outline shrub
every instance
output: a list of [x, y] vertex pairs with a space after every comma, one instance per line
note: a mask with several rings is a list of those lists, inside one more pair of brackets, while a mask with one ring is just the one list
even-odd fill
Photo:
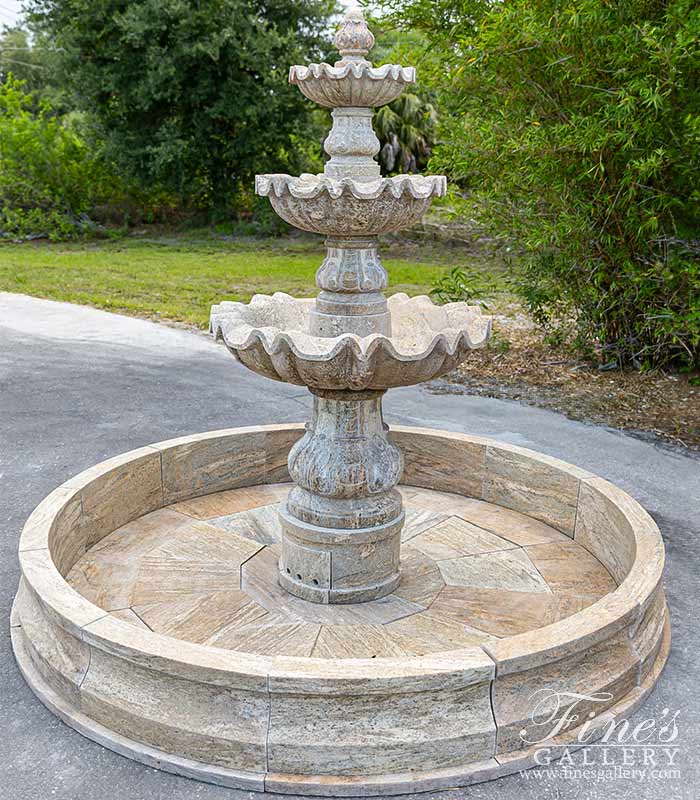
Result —
[[85, 225], [85, 218], [93, 198], [92, 186], [101, 176], [100, 171], [83, 141], [51, 114], [47, 104], [40, 103], [37, 110], [32, 94], [25, 92], [23, 83], [10, 77], [0, 87], [0, 231], [5, 235], [20, 236], [41, 233], [58, 239], [77, 234]]
[[487, 307], [487, 303], [483, 300], [484, 296], [495, 290], [495, 284], [477, 271], [467, 270], [457, 266], [435, 280], [431, 289], [430, 294], [438, 304], [443, 304], [457, 302], [467, 302]]
[[383, 174], [388, 175], [403, 172], [420, 172], [426, 168], [434, 145], [437, 117], [430, 81], [422, 80], [427, 69], [439, 69], [439, 59], [429, 52], [429, 42], [417, 31], [398, 31], [393, 27], [387, 28], [380, 19], [370, 17], [368, 22], [376, 37], [376, 41], [370, 55], [376, 67], [385, 63], [404, 64], [420, 64], [421, 77], [417, 86], [409, 87], [393, 102], [376, 110], [373, 125], [381, 146], [378, 158]]
[[173, 199], [158, 186], [145, 190], [125, 180], [103, 159], [98, 147], [89, 145], [80, 132], [82, 118], [78, 113], [57, 117], [47, 100], [39, 100], [35, 93], [26, 91], [25, 85], [11, 76], [0, 86], [0, 237], [46, 236], [52, 239], [74, 238], [102, 232], [102, 225], [122, 226], [132, 223], [161, 221], [175, 209]]
[[389, 4], [404, 24], [424, 29], [446, 58], [445, 77], [439, 82], [441, 121], [438, 146], [430, 168], [446, 171], [469, 191], [469, 204], [494, 233], [511, 236], [526, 253], [521, 290], [535, 317], [581, 348], [595, 351], [605, 361], [644, 367], [673, 364], [690, 368], [700, 366], [700, 113], [700, 8], [694, 0], [628, 0], [622, 3], [605, 0], [484, 2], [475, 0], [457, 2], [416, 0]]

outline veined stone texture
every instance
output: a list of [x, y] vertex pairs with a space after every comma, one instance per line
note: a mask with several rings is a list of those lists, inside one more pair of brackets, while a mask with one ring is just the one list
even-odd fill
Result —
[[[20, 542], [22, 589], [11, 617], [13, 647], [27, 681], [50, 708], [87, 735], [147, 763], [245, 789], [341, 794], [395, 793], [462, 785], [515, 769], [532, 728], [532, 693], [543, 685], [563, 693], [605, 692], [612, 714], [631, 708], [653, 687], [668, 653], [668, 617], [661, 581], [663, 545], [658, 529], [631, 498], [570, 465], [511, 446], [453, 434], [400, 430], [389, 439], [375, 392], [441, 374], [489, 337], [489, 323], [463, 304], [436, 309], [426, 298], [389, 300], [390, 326], [374, 290], [354, 300], [323, 296], [316, 307], [340, 336], [311, 335], [310, 301], [252, 301], [251, 312], [286, 315], [299, 326], [265, 325], [236, 309], [215, 310], [212, 329], [246, 365], [265, 375], [342, 395], [316, 411], [307, 439], [294, 426], [203, 434], [142, 449], [87, 471], [37, 509]], [[260, 181], [284, 217], [306, 229], [366, 239], [414, 220], [445, 185], [442, 178], [374, 179], [364, 113], [335, 115], [365, 128], [356, 145], [332, 144], [338, 158], [330, 171], [358, 170], [355, 176]], [[343, 63], [361, 64], [374, 41], [358, 10], [347, 16], [336, 41]], [[394, 486], [399, 477], [396, 441], [408, 440], [406, 470], [421, 486], [406, 486], [407, 522]], [[377, 476], [349, 443], [354, 425], [359, 439], [379, 438]], [[284, 501], [285, 487], [266, 485], [287, 477], [284, 461], [291, 448], [288, 474], [298, 479], [277, 525], [268, 509]], [[335, 586], [345, 593], [340, 606], [308, 601], [314, 583], [300, 581], [307, 569], [330, 604]], [[284, 590], [286, 567], [303, 588], [298, 597]], [[614, 525], [607, 522], [600, 495], [620, 511]], [[350, 507], [354, 524], [369, 514], [367, 527], [348, 527], [341, 511]], [[295, 470], [294, 453], [310, 448], [304, 469]], [[355, 317], [365, 316], [368, 336], [358, 336]], [[300, 546], [293, 561], [288, 548], [293, 540]], [[353, 258], [339, 254], [339, 271]], [[406, 580], [398, 581], [402, 554]]]
[[[521, 547], [504, 539], [511, 523], [488, 511], [493, 507], [483, 502], [483, 517], [464, 520], [459, 496], [401, 487], [408, 508], [407, 541], [401, 549], [402, 582], [387, 598], [328, 607], [291, 596], [276, 583], [282, 531], [276, 519], [278, 506], [294, 484], [260, 486], [254, 495], [246, 488], [208, 495], [188, 514], [182, 502], [155, 511], [113, 532], [79, 559], [68, 575], [68, 582], [87, 599], [119, 619], [175, 638], [223, 649], [262, 655], [301, 656], [327, 659], [426, 656], [499, 639], [538, 628], [582, 610], [614, 590], [617, 585], [603, 565], [568, 537], [551, 529], [552, 543]], [[662, 596], [638, 636], [640, 650], [651, 651], [647, 640], [658, 646], [658, 608], [664, 608]], [[439, 499], [444, 512], [423, 514], [413, 502], [427, 502]]]
[[[400, 486], [406, 509], [401, 583], [385, 598], [341, 605], [310, 603], [285, 591], [276, 580], [283, 533], [274, 513], [292, 486], [274, 482], [303, 426], [279, 425], [198, 434], [125, 454], [77, 475], [49, 496], [29, 519], [20, 542], [22, 581], [11, 615], [12, 645], [23, 675], [49, 709], [90, 738], [148, 765], [235, 788], [333, 796], [406, 793], [466, 785], [534, 765], [533, 748], [524, 740], [547, 733], [532, 725], [532, 692], [544, 687], [551, 693], [605, 692], [607, 709], [593, 727], [603, 733], [605, 721], [633, 713], [656, 684], [669, 652], [670, 627], [662, 584], [663, 544], [657, 526], [632, 498], [599, 478], [552, 458], [503, 443], [448, 432], [398, 428], [393, 435], [406, 446], [406, 473], [434, 487]], [[532, 491], [508, 491], [506, 509], [483, 499], [491, 489], [484, 451], [512, 486], [537, 491], [544, 470], [578, 482], [576, 511], [600, 496], [617, 513], [589, 515], [571, 537], [566, 516], [554, 516], [560, 530], [531, 517]], [[222, 455], [238, 448], [258, 459], [258, 484], [248, 484], [238, 471], [222, 469]], [[144, 457], [154, 478], [172, 475], [174, 500], [142, 490]], [[119, 495], [125, 498], [122, 527], [110, 531]], [[605, 566], [618, 570], [628, 552], [634, 559], [618, 583]], [[576, 742], [576, 727], [551, 741], [555, 748]], [[179, 491], [189, 473], [198, 476], [189, 496]], [[543, 696], [541, 710], [552, 709], [552, 697]], [[427, 453], [442, 454], [430, 468]]]
[[295, 65], [290, 68], [289, 82], [298, 86], [300, 90], [306, 97], [319, 105], [329, 108], [350, 107], [376, 108], [390, 103], [398, 97], [408, 85], [415, 83], [416, 77], [415, 68], [388, 64], [376, 68], [365, 62], [347, 62], [339, 66], [324, 64]]
[[244, 365], [254, 371], [276, 380], [323, 389], [380, 390], [431, 380], [449, 371], [466, 358], [471, 350], [484, 345], [490, 336], [491, 319], [481, 315], [480, 307], [461, 302], [437, 307], [425, 296], [410, 298], [400, 292], [387, 299], [392, 322], [392, 338], [376, 334], [361, 337], [354, 334], [331, 337], [314, 336], [309, 333], [309, 318], [315, 306], [314, 299], [297, 299], [283, 293], [271, 295], [255, 295], [249, 304], [224, 301], [212, 309], [211, 330]]
[[324, 165], [324, 175], [329, 178], [367, 180], [378, 179], [381, 173], [379, 165], [373, 160], [380, 150], [380, 144], [372, 125], [372, 110], [365, 108], [337, 108], [332, 111], [333, 126], [324, 143], [324, 149], [331, 159]]
[[[374, 177], [370, 180], [363, 170], [358, 177], [304, 174], [298, 177], [281, 174], [257, 175], [256, 180], [256, 194], [269, 198], [276, 213], [289, 224], [307, 231], [332, 236], [373, 236], [398, 231], [419, 222], [428, 209], [433, 198], [444, 196], [446, 192], [446, 177], [440, 176], [402, 175], [386, 178]], [[367, 155], [365, 163], [370, 168], [377, 163]]]
[[[267, 377], [329, 393], [321, 404], [316, 397], [310, 431], [290, 455], [289, 473], [297, 485], [280, 515], [282, 535], [278, 582], [292, 594], [312, 602], [347, 604], [374, 600], [392, 593], [399, 584], [401, 531], [405, 518], [399, 495], [392, 490], [400, 476], [401, 455], [389, 438], [381, 415], [381, 392], [432, 379], [453, 369], [490, 336], [490, 319], [481, 316], [480, 309], [460, 302], [437, 308], [428, 297], [383, 296], [388, 280], [377, 250], [377, 236], [406, 228], [420, 220], [433, 199], [446, 195], [445, 176], [401, 175], [383, 178], [376, 160], [381, 147], [372, 125], [373, 109], [395, 99], [415, 78], [415, 69], [390, 64], [374, 68], [366, 58], [375, 40], [358, 8], [348, 12], [333, 41], [342, 59], [333, 65], [292, 66], [288, 77], [307, 97], [332, 110], [332, 126], [323, 146], [329, 158], [321, 175], [256, 175], [256, 194], [268, 198], [280, 218], [300, 229], [326, 236], [327, 256], [315, 276], [320, 292], [316, 300], [296, 300], [288, 295], [254, 296], [249, 305], [226, 302], [212, 308], [210, 330], [244, 366]], [[364, 430], [348, 431], [349, 420], [365, 420]], [[367, 390], [377, 393], [370, 401], [364, 394]]]
[[342, 59], [333, 66], [326, 64], [311, 64], [307, 66], [294, 66], [290, 68], [289, 82], [297, 85], [305, 96], [320, 105], [332, 108], [344, 107], [375, 108], [390, 103], [399, 96], [406, 86], [415, 82], [415, 68], [395, 65], [383, 65], [379, 67], [372, 67], [365, 57], [374, 44], [374, 36], [369, 30], [360, 11], [350, 10], [335, 36], [334, 43]]

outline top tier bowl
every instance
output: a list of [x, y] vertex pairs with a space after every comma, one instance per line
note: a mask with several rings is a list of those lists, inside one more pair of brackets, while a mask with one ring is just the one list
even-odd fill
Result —
[[342, 25], [336, 34], [334, 42], [342, 59], [333, 66], [324, 63], [290, 67], [289, 82], [296, 85], [305, 96], [319, 105], [330, 108], [368, 108], [377, 107], [390, 103], [400, 95], [406, 86], [416, 81], [415, 68], [389, 64], [374, 68], [365, 58], [375, 43], [375, 38], [367, 26], [361, 12], [355, 9], [348, 12]]
[[418, 222], [429, 207], [432, 198], [443, 196], [446, 191], [446, 177], [440, 176], [404, 175], [383, 178], [375, 158], [380, 150], [380, 143], [372, 127], [372, 108], [389, 103], [398, 97], [408, 85], [415, 82], [415, 68], [389, 64], [374, 68], [365, 57], [375, 42], [360, 12], [355, 10], [348, 13], [334, 40], [342, 59], [333, 66], [324, 63], [290, 67], [289, 81], [297, 85], [304, 95], [322, 106], [332, 108], [333, 126], [324, 143], [324, 150], [330, 156], [322, 175], [304, 174], [298, 177], [281, 174], [257, 175], [255, 193], [268, 198], [278, 215], [295, 227], [336, 238], [355, 237], [371, 237], [400, 230]]
[[414, 68], [388, 64], [376, 68], [365, 62], [342, 62], [335, 66], [324, 64], [297, 65], [290, 68], [289, 82], [298, 86], [300, 91], [309, 99], [321, 106], [329, 108], [354, 107], [379, 107], [390, 103], [398, 97], [409, 84], [415, 83], [416, 75]]

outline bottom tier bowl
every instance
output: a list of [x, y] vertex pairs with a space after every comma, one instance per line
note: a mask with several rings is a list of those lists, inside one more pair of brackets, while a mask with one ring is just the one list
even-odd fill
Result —
[[313, 795], [393, 794], [467, 785], [532, 766], [541, 748], [579, 747], [605, 732], [642, 702], [660, 676], [670, 645], [668, 614], [661, 581], [665, 550], [656, 524], [632, 498], [597, 476], [547, 456], [489, 440], [435, 430], [393, 427], [392, 435], [407, 457], [402, 488], [408, 518], [402, 536], [402, 580], [391, 596], [358, 605], [320, 606], [289, 595], [277, 583], [279, 528], [276, 510], [289, 488], [285, 458], [304, 426], [286, 425], [216, 431], [149, 446], [95, 466], [55, 490], [31, 515], [20, 538], [22, 579], [12, 612], [12, 641], [20, 669], [37, 696], [59, 717], [88, 737], [124, 755], [165, 770], [231, 787]]

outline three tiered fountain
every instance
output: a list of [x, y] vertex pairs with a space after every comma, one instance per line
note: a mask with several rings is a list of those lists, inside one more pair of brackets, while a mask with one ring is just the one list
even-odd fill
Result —
[[22, 674], [43, 703], [82, 734], [123, 755], [167, 771], [240, 789], [326, 796], [395, 794], [467, 785], [535, 765], [543, 746], [550, 757], [599, 738], [642, 703], [658, 679], [669, 652], [670, 631], [663, 585], [664, 546], [656, 524], [631, 496], [583, 469], [502, 441], [439, 430], [385, 425], [381, 402], [386, 390], [430, 380], [450, 370], [490, 338], [490, 320], [463, 302], [436, 307], [427, 297], [384, 296], [388, 277], [379, 257], [377, 237], [416, 223], [447, 184], [442, 176], [380, 177], [371, 109], [390, 102], [415, 80], [414, 69], [393, 65], [373, 67], [366, 58], [374, 41], [360, 12], [352, 11], [335, 36], [340, 62], [291, 67], [290, 79], [309, 99], [334, 110], [323, 175], [258, 175], [256, 188], [291, 225], [326, 235], [327, 254], [317, 273], [318, 297], [255, 296], [248, 305], [226, 302], [212, 308], [211, 329], [244, 366], [270, 378], [308, 387], [313, 395], [313, 416], [307, 426], [274, 424], [189, 435], [117, 456], [70, 479], [45, 499], [28, 519], [20, 540], [21, 581], [11, 618], [13, 648]]
[[332, 109], [333, 127], [323, 146], [329, 157], [322, 175], [258, 175], [256, 193], [270, 198], [273, 208], [287, 222], [305, 230], [326, 235], [327, 254], [315, 277], [320, 292], [316, 299], [295, 299], [283, 293], [254, 297], [249, 305], [226, 302], [212, 308], [211, 328], [243, 365], [270, 378], [307, 386], [314, 396], [312, 421], [289, 455], [289, 473], [296, 484], [280, 512], [283, 534], [278, 580], [290, 593], [318, 603], [352, 603], [376, 599], [391, 593], [399, 583], [400, 541], [404, 518], [401, 494], [395, 489], [403, 470], [402, 452], [390, 441], [382, 415], [382, 397], [389, 388], [419, 383], [450, 371], [490, 336], [490, 319], [481, 316], [480, 308], [457, 302], [438, 308], [426, 296], [410, 299], [402, 293], [385, 298], [388, 276], [378, 254], [378, 235], [403, 229], [420, 220], [434, 197], [446, 194], [445, 176], [402, 175], [384, 179], [374, 159], [381, 147], [372, 127], [373, 108], [393, 101], [415, 80], [415, 69], [391, 65], [375, 68], [365, 59], [375, 40], [359, 11], [350, 12], [334, 40], [342, 59], [334, 65], [292, 66], [289, 79], [310, 99]]

